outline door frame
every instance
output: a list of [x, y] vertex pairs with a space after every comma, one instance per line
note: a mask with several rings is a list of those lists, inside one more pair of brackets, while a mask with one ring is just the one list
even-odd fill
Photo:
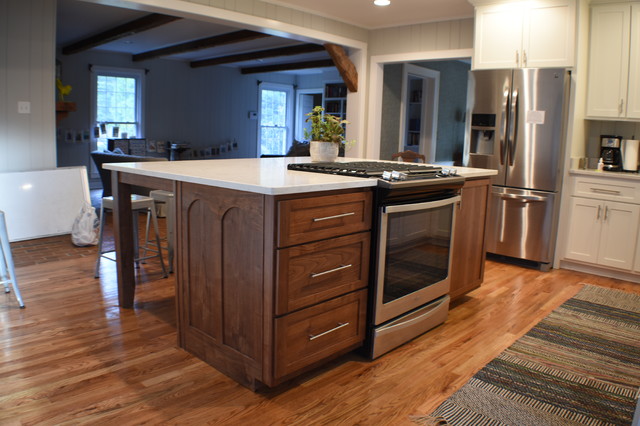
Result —
[[437, 134], [440, 76], [440, 72], [423, 67], [411, 64], [403, 64], [401, 108], [400, 112], [401, 122], [398, 148], [398, 152], [404, 152], [406, 139], [408, 102], [407, 97], [409, 74], [423, 78], [420, 138], [418, 152], [425, 155], [426, 162], [431, 163], [435, 162]]
[[303, 118], [306, 113], [311, 111], [305, 112], [301, 110], [302, 103], [300, 98], [304, 95], [313, 95], [318, 94], [322, 97], [324, 92], [323, 88], [317, 88], [313, 89], [295, 89], [295, 110], [294, 125], [295, 129], [294, 134], [294, 139], [300, 142], [304, 140], [303, 129], [304, 120]]

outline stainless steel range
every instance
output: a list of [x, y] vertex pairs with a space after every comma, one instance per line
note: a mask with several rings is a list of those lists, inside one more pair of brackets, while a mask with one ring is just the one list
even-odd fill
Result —
[[464, 178], [457, 176], [455, 170], [413, 163], [379, 162], [347, 162], [343, 163], [315, 163], [289, 164], [289, 169], [294, 170], [362, 177], [377, 178], [378, 184], [375, 190], [370, 280], [370, 301], [368, 318], [368, 337], [366, 348], [368, 356], [376, 358], [415, 337], [444, 322], [448, 313], [452, 246], [456, 208]]

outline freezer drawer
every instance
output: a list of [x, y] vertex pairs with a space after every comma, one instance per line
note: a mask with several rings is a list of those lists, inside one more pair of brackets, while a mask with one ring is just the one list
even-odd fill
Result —
[[557, 203], [559, 199], [558, 194], [554, 193], [499, 187], [493, 186], [487, 233], [487, 252], [547, 264], [552, 263], [555, 244], [555, 233], [557, 225]]

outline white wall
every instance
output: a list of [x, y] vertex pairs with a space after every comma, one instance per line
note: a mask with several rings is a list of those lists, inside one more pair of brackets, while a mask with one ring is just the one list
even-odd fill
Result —
[[375, 30], [370, 33], [368, 50], [370, 56], [432, 51], [464, 49], [473, 48], [474, 18], [463, 19], [419, 24]]
[[[144, 109], [144, 137], [158, 141], [187, 142], [193, 147], [205, 148], [236, 140], [239, 149], [219, 155], [215, 158], [247, 158], [257, 156], [257, 120], [249, 120], [249, 111], [258, 111], [258, 81], [296, 85], [296, 75], [279, 73], [252, 74], [242, 75], [237, 68], [218, 66], [193, 69], [186, 62], [160, 59], [136, 63], [132, 62], [130, 55], [90, 51], [67, 56], [59, 55], [64, 83], [73, 86], [69, 99], [77, 103], [78, 109], [59, 123], [63, 136], [67, 129], [72, 130], [90, 129], [92, 125], [90, 114], [90, 65], [106, 66], [122, 68], [146, 69]], [[58, 143], [58, 166], [90, 165], [90, 148], [88, 143], [67, 143], [63, 137]]]
[[[55, 32], [55, 1], [47, 0], [1, 0], [0, 5], [0, 172], [22, 171], [52, 168], [56, 166], [55, 145], [55, 84], [54, 80], [55, 70], [54, 52]], [[18, 114], [17, 109], [18, 101], [30, 102], [31, 114]]]
[[[258, 0], [185, 0], [185, 2], [213, 7], [231, 12], [236, 12], [258, 18], [262, 18], [301, 27], [307, 30], [300, 35], [313, 37], [309, 30], [316, 31], [367, 42], [368, 31], [359, 27], [334, 20], [329, 18], [318, 16], [308, 12], [281, 5], [277, 5]], [[270, 27], [288, 31], [284, 25], [270, 25]], [[137, 3], [159, 3], [156, 1], [133, 0]], [[223, 14], [218, 13], [218, 17], [225, 18]], [[256, 19], [256, 24], [260, 23]]]

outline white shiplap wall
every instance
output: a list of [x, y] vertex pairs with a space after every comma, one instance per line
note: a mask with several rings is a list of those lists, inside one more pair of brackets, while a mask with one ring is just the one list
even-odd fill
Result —
[[[55, 24], [56, 16], [55, 1], [47, 0], [1, 0], [0, 5], [0, 172], [22, 171], [52, 168], [56, 166], [55, 143], [54, 137], [55, 133]], [[31, 103], [31, 114], [18, 114], [18, 101], [27, 101]]]
[[284, 6], [268, 3], [258, 0], [186, 0], [187, 2], [204, 5], [252, 16], [272, 20], [334, 35], [366, 42], [368, 37], [368, 31], [364, 29], [328, 18], [315, 15], [311, 13]]
[[467, 49], [473, 47], [474, 21], [472, 17], [467, 19], [453, 20], [411, 25], [370, 31], [368, 51], [370, 56], [429, 51]]

